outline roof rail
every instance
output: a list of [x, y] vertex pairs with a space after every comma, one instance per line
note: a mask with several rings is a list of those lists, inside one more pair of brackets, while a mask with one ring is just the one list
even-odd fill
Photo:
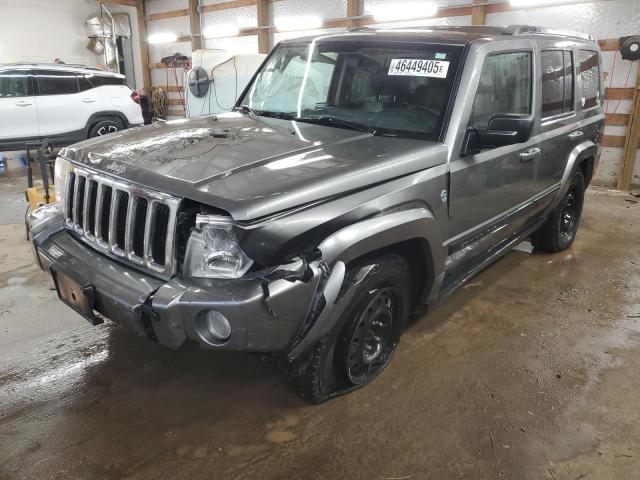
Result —
[[107, 73], [115, 73], [113, 72], [109, 72], [96, 67], [83, 64], [60, 63], [48, 62], [15, 62], [1, 63], [0, 61], [0, 65], [5, 66], [27, 66], [42, 67], [79, 68], [91, 70], [101, 71]]
[[596, 42], [595, 36], [579, 32], [570, 30], [556, 29], [538, 26], [522, 25], [511, 25], [506, 28], [514, 35], [536, 35], [534, 34], [546, 35], [563, 36], [577, 38]]

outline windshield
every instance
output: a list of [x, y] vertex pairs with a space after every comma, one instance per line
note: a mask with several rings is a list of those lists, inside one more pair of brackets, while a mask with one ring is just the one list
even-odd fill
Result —
[[375, 134], [437, 140], [441, 131], [462, 47], [449, 45], [363, 42], [313, 41], [302, 43], [280, 45], [269, 58], [238, 105], [248, 113], [366, 131]]

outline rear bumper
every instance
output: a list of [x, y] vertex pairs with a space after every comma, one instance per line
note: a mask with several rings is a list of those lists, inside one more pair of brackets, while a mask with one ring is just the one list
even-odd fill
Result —
[[[309, 265], [310, 273], [304, 280], [285, 280], [274, 275], [258, 278], [226, 280], [175, 277], [166, 282], [108, 257], [94, 250], [65, 229], [61, 216], [54, 207], [46, 206], [33, 212], [29, 217], [30, 233], [36, 259], [45, 271], [62, 271], [72, 277], [92, 285], [95, 291], [94, 311], [142, 336], [154, 339], [169, 348], [177, 348], [188, 339], [196, 340], [203, 348], [260, 352], [288, 352], [302, 337], [306, 319], [318, 317], [312, 310], [312, 305], [323, 304], [313, 300], [324, 293], [320, 287], [328, 274], [327, 270], [318, 264]], [[206, 321], [208, 312], [213, 310], [224, 315], [231, 325], [231, 337], [224, 341], [216, 340], [211, 334]]]

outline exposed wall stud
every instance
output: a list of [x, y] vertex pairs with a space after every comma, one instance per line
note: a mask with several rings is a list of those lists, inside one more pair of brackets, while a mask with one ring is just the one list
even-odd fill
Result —
[[364, 0], [347, 0], [347, 16], [348, 18], [346, 26], [347, 30], [357, 27], [360, 25], [359, 19], [353, 17], [361, 17], [364, 12]]
[[633, 98], [633, 105], [629, 119], [629, 126], [625, 140], [623, 156], [620, 166], [617, 184], [617, 188], [621, 190], [628, 190], [631, 184], [634, 166], [635, 164], [638, 146], [640, 139], [640, 69], [637, 76], [636, 85]]
[[146, 30], [145, 11], [144, 0], [136, 0], [136, 13], [138, 28], [140, 53], [141, 57], [141, 66], [143, 77], [143, 86], [145, 94], [149, 96], [151, 95], [151, 81], [148, 50], [146, 36]]
[[272, 44], [272, 34], [269, 27], [272, 25], [272, 9], [270, 0], [257, 0], [257, 10], [258, 32], [258, 39], [259, 53], [268, 53]]
[[472, 15], [472, 25], [485, 25], [486, 21], [486, 11], [484, 3], [484, 0], [473, 0]]
[[189, 0], [189, 13], [190, 23], [191, 41], [192, 51], [198, 50], [202, 49], [202, 40], [200, 22], [199, 0]]

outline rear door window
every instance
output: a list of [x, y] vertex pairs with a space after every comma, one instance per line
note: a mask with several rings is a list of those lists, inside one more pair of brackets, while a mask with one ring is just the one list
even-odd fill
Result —
[[485, 59], [472, 109], [469, 126], [476, 128], [486, 128], [490, 119], [493, 114], [531, 114], [532, 68], [532, 52], [510, 52], [496, 54], [489, 56]]
[[542, 117], [546, 118], [571, 112], [573, 109], [574, 84], [573, 77], [573, 57], [572, 52], [560, 50], [547, 50], [541, 52], [542, 88]]
[[28, 96], [30, 94], [29, 89], [29, 77], [27, 71], [23, 70], [9, 70], [0, 72], [0, 98], [12, 98]]
[[87, 77], [92, 86], [97, 87], [109, 85], [125, 85], [125, 79], [120, 77], [101, 75], [90, 75]]
[[578, 50], [579, 71], [579, 75], [581, 87], [581, 96], [580, 101], [583, 109], [590, 108], [599, 105], [601, 101], [600, 96], [600, 73], [598, 53], [594, 51]]
[[42, 70], [35, 72], [39, 90], [39, 95], [57, 95], [78, 93], [78, 84], [76, 79], [76, 75], [72, 72], [58, 71], [49, 71]]

